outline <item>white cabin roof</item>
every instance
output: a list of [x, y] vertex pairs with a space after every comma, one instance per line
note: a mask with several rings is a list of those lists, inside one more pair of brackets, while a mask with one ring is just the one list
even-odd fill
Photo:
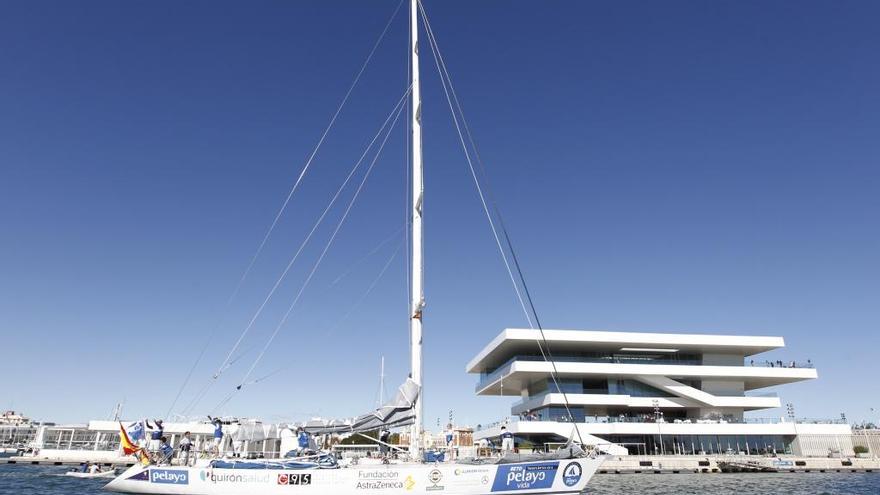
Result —
[[[658, 350], [662, 352], [685, 351], [708, 353], [740, 354], [745, 357], [785, 346], [783, 337], [767, 336], [748, 336], [701, 334], [624, 332], [545, 329], [544, 336], [549, 344], [552, 352], [575, 351], [597, 351]], [[516, 328], [509, 328], [504, 330], [477, 354], [467, 365], [466, 372], [479, 373], [497, 366], [520, 353], [531, 353], [537, 350], [537, 341], [541, 338], [539, 330]]]

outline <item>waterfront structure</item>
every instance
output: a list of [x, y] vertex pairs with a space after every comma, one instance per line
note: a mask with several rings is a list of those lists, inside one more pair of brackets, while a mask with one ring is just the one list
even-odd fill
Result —
[[[512, 406], [506, 429], [515, 434], [521, 444], [548, 445], [580, 436], [584, 443], [596, 445], [610, 454], [716, 454], [720, 453], [821, 455], [852, 454], [851, 429], [845, 422], [797, 422], [790, 418], [752, 419], [745, 416], [747, 412], [782, 407], [778, 396], [761, 392], [764, 388], [818, 378], [812, 362], [763, 360], [757, 355], [785, 346], [783, 337], [560, 330], [539, 330], [506, 328], [469, 362], [467, 371], [481, 376], [475, 390], [478, 395], [515, 396], [521, 399]], [[475, 440], [491, 439], [499, 436], [501, 423], [478, 429]]]
[[30, 419], [15, 411], [11, 410], [6, 410], [0, 417], [0, 425], [22, 426], [27, 425], [31, 423]]

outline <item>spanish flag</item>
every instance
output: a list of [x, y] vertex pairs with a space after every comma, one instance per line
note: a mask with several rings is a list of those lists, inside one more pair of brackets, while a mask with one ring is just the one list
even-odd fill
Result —
[[124, 455], [130, 455], [134, 454], [135, 456], [141, 464], [145, 465], [149, 464], [149, 457], [142, 448], [135, 445], [131, 441], [121, 422], [120, 423], [120, 441]]
[[124, 455], [129, 455], [133, 454], [137, 452], [141, 449], [132, 443], [121, 422], [120, 423], [120, 440]]

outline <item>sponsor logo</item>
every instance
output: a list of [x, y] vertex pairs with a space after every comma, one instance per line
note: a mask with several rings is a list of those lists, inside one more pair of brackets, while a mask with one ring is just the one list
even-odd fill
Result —
[[158, 469], [150, 469], [150, 483], [171, 484], [178, 484], [187, 485], [189, 482], [188, 475], [188, 471], [184, 470]]
[[202, 481], [214, 483], [269, 483], [272, 479], [268, 473], [246, 473], [222, 472], [218, 473], [212, 470], [203, 470], [199, 472], [199, 477]]
[[434, 469], [429, 472], [428, 480], [432, 484], [426, 487], [426, 491], [437, 491], [444, 490], [444, 486], [438, 484], [443, 478], [442, 472], [438, 469]]
[[144, 470], [126, 479], [129, 479], [127, 480], [145, 481], [149, 481], [149, 472], [148, 470]]
[[407, 491], [409, 491], [413, 489], [416, 483], [410, 474], [404, 481], [404, 486]]
[[463, 468], [465, 469], [458, 468], [460, 469], [455, 469], [454, 474], [458, 476], [469, 474], [482, 473], [488, 473], [490, 469], [486, 468]]
[[279, 474], [277, 477], [277, 485], [311, 485], [311, 473], [287, 473], [285, 474]]
[[548, 488], [552, 486], [558, 466], [558, 462], [543, 462], [539, 463], [506, 465], [499, 466], [492, 487], [492, 492], [526, 490]]
[[362, 470], [358, 472], [358, 479], [398, 479], [400, 473], [396, 471], [388, 470], [364, 471]]
[[367, 471], [358, 471], [358, 478], [359, 480], [356, 484], [356, 489], [365, 490], [377, 490], [398, 489], [405, 488], [405, 482], [399, 480], [400, 473], [396, 471], [385, 470]]
[[571, 487], [575, 485], [580, 481], [582, 474], [582, 469], [579, 463], [573, 462], [568, 464], [563, 471], [563, 481], [566, 486]]
[[356, 488], [360, 490], [382, 490], [397, 489], [404, 488], [404, 482], [398, 481], [360, 481], [356, 483]]

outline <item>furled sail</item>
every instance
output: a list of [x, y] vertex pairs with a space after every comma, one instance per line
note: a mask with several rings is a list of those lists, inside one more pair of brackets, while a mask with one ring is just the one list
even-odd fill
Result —
[[268, 438], [272, 438], [266, 432], [271, 426], [256, 422], [254, 423], [246, 423], [238, 425], [238, 427], [235, 431], [231, 433], [231, 438], [235, 441], [262, 441]]
[[393, 399], [372, 412], [348, 419], [324, 420], [310, 420], [302, 427], [308, 432], [312, 434], [345, 433], [363, 432], [378, 429], [405, 426], [413, 424], [415, 415], [414, 406], [420, 394], [420, 386], [409, 377], [406, 382], [400, 386]]

